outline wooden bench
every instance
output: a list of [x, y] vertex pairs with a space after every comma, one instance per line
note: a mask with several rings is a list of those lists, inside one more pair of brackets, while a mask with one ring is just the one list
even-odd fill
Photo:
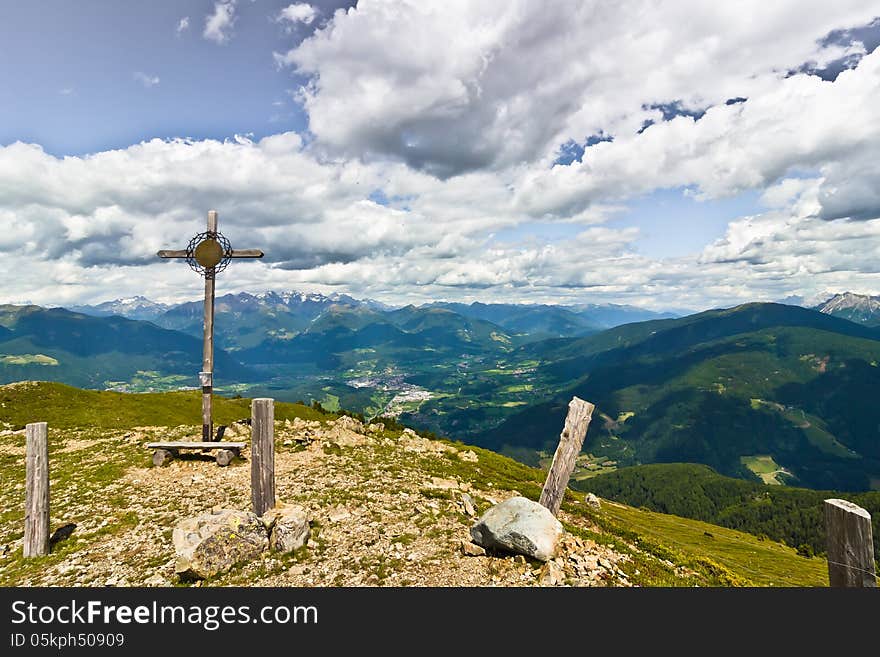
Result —
[[152, 461], [155, 466], [161, 466], [179, 455], [180, 450], [194, 450], [207, 451], [218, 450], [215, 457], [218, 466], [227, 466], [232, 459], [240, 455], [240, 451], [246, 447], [246, 442], [177, 441], [179, 442], [158, 442], [148, 443], [146, 447], [154, 450]]

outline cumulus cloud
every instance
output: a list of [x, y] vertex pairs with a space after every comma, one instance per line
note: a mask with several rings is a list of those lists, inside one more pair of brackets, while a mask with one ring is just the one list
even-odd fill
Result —
[[460, 0], [441, 3], [389, 0], [365, 0], [352, 10], [336, 12], [329, 25], [275, 60], [312, 78], [300, 95], [310, 117], [310, 129], [326, 147], [352, 155], [377, 155], [399, 158], [412, 166], [444, 177], [486, 167], [498, 168], [550, 158], [569, 138], [579, 143], [594, 134], [634, 134], [647, 120], [661, 121], [664, 113], [656, 107], [676, 103], [684, 110], [702, 110], [735, 97], [749, 97], [772, 89], [788, 72], [808, 61], [823, 61], [839, 55], [841, 44], [821, 41], [831, 30], [867, 23], [876, 11], [857, 0], [828, 3], [781, 2], [769, 4], [756, 0], [723, 7], [687, 2], [663, 4], [662, 9], [647, 0], [612, 3], [549, 3], [527, 0], [498, 3], [476, 3]]
[[276, 22], [285, 23], [289, 27], [299, 24], [311, 25], [317, 16], [317, 10], [311, 5], [307, 3], [294, 3], [282, 9], [276, 18]]
[[[338, 12], [301, 45], [276, 58], [311, 78], [295, 95], [309, 114], [310, 135], [237, 136], [229, 140], [156, 140], [82, 157], [54, 157], [35, 144], [13, 143], [0, 150], [0, 251], [17, 256], [0, 259], [9, 297], [56, 303], [142, 293], [167, 302], [200, 291], [188, 268], [157, 261], [155, 250], [181, 247], [203, 227], [206, 210], [219, 209], [221, 229], [236, 246], [263, 248], [265, 260], [237, 264], [224, 280], [225, 289], [301, 288], [352, 293], [398, 303], [436, 299], [634, 303], [656, 308], [716, 306], [838, 289], [880, 293], [880, 122], [880, 54], [859, 26], [873, 24], [865, 3], [765, 3], [723, 8], [696, 3], [669, 4], [660, 15], [650, 2], [558, 4], [515, 0], [508, 3], [360, 1], [357, 8]], [[675, 258], [649, 258], [640, 251], [640, 229], [614, 220], [633, 199], [665, 188], [683, 188], [703, 202], [756, 189], [762, 206], [730, 223], [724, 235], [697, 253]], [[235, 15], [233, 2], [215, 4], [216, 32], [227, 40]], [[308, 24], [304, 8], [281, 22]]]
[[782, 298], [796, 285], [800, 296], [811, 297], [826, 290], [862, 292], [876, 294], [880, 278], [876, 263], [880, 253], [880, 218], [863, 221], [846, 220], [829, 222], [819, 218], [822, 179], [805, 181], [790, 207], [740, 219], [731, 223], [724, 237], [706, 247], [699, 260], [700, 265], [712, 271], [731, 270], [730, 278], [748, 290], [760, 289], [766, 298]]
[[732, 223], [727, 235], [694, 257], [660, 260], [641, 256], [635, 244], [640, 230], [602, 224], [617, 208], [564, 217], [576, 229], [564, 240], [501, 238], [507, 228], [528, 226], [530, 217], [517, 209], [515, 181], [491, 172], [466, 174], [444, 182], [398, 163], [363, 163], [357, 160], [322, 161], [314, 157], [297, 134], [287, 133], [254, 141], [245, 137], [227, 141], [156, 140], [84, 157], [56, 158], [35, 145], [16, 143], [0, 149], [0, 224], [12, 227], [0, 236], [0, 250], [14, 257], [0, 258], [0, 273], [11, 282], [6, 294], [47, 304], [139, 293], [166, 301], [198, 295], [198, 280], [185, 268], [157, 261], [158, 248], [183, 248], [191, 235], [203, 229], [205, 210], [220, 210], [220, 228], [236, 247], [264, 249], [267, 258], [259, 263], [239, 263], [223, 281], [227, 289], [301, 288], [345, 292], [397, 302], [442, 299], [565, 302], [599, 301], [636, 303], [656, 307], [705, 307], [841, 287], [877, 287], [876, 259], [880, 252], [880, 220], [828, 222], [820, 218], [822, 177], [780, 183], [764, 195], [779, 208]]
[[184, 16], [186, 17], [181, 18], [178, 23], [175, 29], [176, 34], [179, 36], [184, 32], [188, 30], [190, 26], [190, 21], [189, 16]]
[[572, 212], [602, 198], [622, 198], [657, 188], [695, 185], [706, 198], [722, 196], [769, 185], [795, 168], [825, 172], [826, 182], [822, 214], [828, 218], [878, 216], [880, 208], [870, 190], [868, 180], [877, 167], [873, 162], [880, 153], [880, 124], [871, 117], [880, 100], [880, 50], [876, 50], [852, 70], [843, 72], [834, 83], [801, 73], [780, 81], [774, 88], [741, 103], [711, 107], [699, 120], [682, 116], [652, 126], [640, 133], [619, 136], [612, 142], [600, 142], [587, 149], [581, 162], [549, 168], [532, 167], [523, 176], [517, 202], [533, 214]]
[[[219, 209], [221, 229], [238, 247], [263, 247], [267, 255], [251, 278], [235, 278], [243, 287], [247, 281], [283, 281], [283, 285], [343, 286], [351, 292], [369, 294], [398, 280], [399, 296], [410, 294], [409, 286], [421, 286], [420, 295], [444, 289], [565, 285], [571, 287], [584, 285], [583, 258], [601, 264], [603, 253], [616, 260], [624, 251], [634, 232], [588, 226], [596, 217], [584, 218], [584, 237], [563, 248], [490, 242], [491, 235], [524, 219], [511, 210], [511, 193], [504, 180], [489, 174], [469, 174], [445, 183], [396, 163], [322, 162], [307, 151], [298, 135], [287, 133], [253, 141], [244, 137], [228, 141], [153, 140], [124, 149], [79, 157], [56, 158], [33, 144], [14, 143], [0, 150], [0, 220], [16, 225], [0, 239], [0, 250], [54, 265], [64, 261], [62, 286], [96, 285], [95, 271], [115, 271], [120, 267], [163, 268], [155, 256], [156, 249], [181, 247], [202, 226], [207, 208]], [[21, 296], [59, 295], [61, 291], [37, 280], [31, 289], [21, 277]], [[145, 293], [162, 295], [157, 276], [141, 274]], [[379, 189], [383, 190], [384, 204], [369, 199]]]
[[133, 73], [134, 79], [142, 84], [146, 88], [150, 88], [159, 85], [160, 79], [158, 76], [150, 75], [140, 71]]
[[236, 6], [235, 0], [221, 0], [216, 2], [215, 1], [213, 13], [209, 14], [205, 17], [205, 26], [203, 32], [203, 37], [216, 43], [221, 45], [227, 43], [230, 39], [235, 20]]

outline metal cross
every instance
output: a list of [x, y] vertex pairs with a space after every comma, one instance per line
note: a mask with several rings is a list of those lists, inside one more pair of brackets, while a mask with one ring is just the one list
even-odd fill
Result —
[[156, 254], [161, 258], [184, 258], [192, 269], [205, 277], [203, 366], [199, 376], [202, 389], [202, 415], [203, 421], [202, 436], [204, 442], [213, 440], [212, 402], [213, 386], [213, 339], [215, 278], [216, 274], [225, 269], [232, 258], [262, 258], [264, 253], [257, 249], [232, 249], [230, 243], [218, 230], [218, 212], [208, 211], [206, 232], [198, 234], [190, 240], [186, 250], [161, 250]]

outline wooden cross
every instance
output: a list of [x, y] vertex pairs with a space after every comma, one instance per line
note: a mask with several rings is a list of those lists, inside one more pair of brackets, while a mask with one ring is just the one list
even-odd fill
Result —
[[216, 274], [225, 269], [231, 258], [262, 258], [264, 253], [257, 249], [232, 249], [228, 241], [218, 230], [218, 213], [213, 210], [208, 212], [207, 221], [207, 231], [196, 235], [185, 250], [161, 250], [156, 254], [161, 258], [179, 258], [186, 259], [191, 268], [205, 277], [203, 365], [199, 376], [202, 389], [202, 417], [203, 421], [202, 436], [203, 441], [213, 441], [212, 401], [213, 387], [213, 335], [214, 313], [215, 281]]

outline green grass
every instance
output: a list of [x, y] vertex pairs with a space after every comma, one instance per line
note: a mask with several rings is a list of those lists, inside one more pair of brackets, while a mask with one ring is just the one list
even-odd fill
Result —
[[34, 364], [48, 366], [59, 366], [59, 361], [52, 357], [41, 354], [18, 354], [16, 355], [0, 355], [0, 363], [8, 365], [23, 365]]
[[858, 456], [838, 441], [836, 437], [830, 432], [822, 419], [798, 409], [790, 409], [783, 413], [784, 417], [803, 430], [804, 434], [810, 443], [825, 453], [835, 457], [847, 459], [859, 458]]
[[[123, 429], [136, 426], [176, 426], [184, 424], [201, 424], [201, 391], [191, 391], [160, 393], [125, 393], [84, 390], [53, 382], [34, 382], [0, 387], [0, 422], [22, 429], [26, 423], [45, 421], [54, 427], [65, 428], [85, 427], [96, 428]], [[250, 417], [250, 399], [228, 399], [214, 395], [214, 419], [217, 426]], [[328, 417], [313, 409], [299, 404], [275, 402], [275, 418], [281, 420], [299, 417], [309, 420], [322, 419]]]
[[337, 412], [340, 408], [340, 403], [339, 396], [332, 394], [328, 393], [322, 398], [320, 402], [323, 407], [328, 410], [332, 412]]
[[533, 387], [531, 384], [521, 384], [519, 385], [511, 385], [503, 388], [498, 392], [501, 394], [513, 393], [522, 392], [528, 392], [532, 391]]
[[607, 502], [602, 505], [601, 514], [641, 536], [678, 550], [693, 557], [706, 556], [757, 586], [828, 586], [827, 562], [820, 557], [808, 558], [798, 556], [795, 549], [767, 539], [762, 540], [752, 535], [694, 520], [629, 507], [615, 503]]
[[750, 401], [751, 408], [755, 410], [766, 410], [778, 413], [794, 426], [803, 431], [804, 435], [811, 444], [823, 452], [835, 457], [847, 459], [858, 458], [858, 456], [838, 441], [836, 437], [829, 431], [825, 422], [817, 416], [807, 413], [801, 409], [795, 408], [787, 408], [779, 403], [753, 398]]
[[778, 478], [781, 468], [770, 455], [741, 456], [741, 461], [745, 466], [759, 477], [765, 484], [774, 485], [784, 485], [784, 482]]
[[[648, 586], [677, 586], [699, 583], [706, 585], [803, 586], [827, 586], [827, 563], [821, 558], [808, 559], [797, 555], [794, 549], [770, 540], [762, 540], [750, 534], [686, 518], [640, 510], [615, 503], [604, 503], [599, 513], [588, 511], [583, 504], [575, 504], [575, 494], [569, 489], [563, 507], [567, 511], [597, 521], [607, 533], [601, 542], [611, 542], [618, 548], [626, 550], [626, 544], [636, 539], [635, 545], [650, 554], [682, 564], [700, 574], [702, 578], [695, 581], [673, 577], [655, 563], [647, 563], [641, 554], [632, 555], [641, 575], [630, 574], [633, 582]], [[452, 454], [442, 461], [441, 469], [431, 465], [434, 476], [457, 477], [481, 487], [489, 480], [497, 487], [517, 490], [527, 498], [538, 500], [545, 473], [539, 469], [528, 467], [491, 451], [467, 446], [479, 455], [479, 464], [464, 463]], [[451, 443], [462, 450], [466, 447], [460, 443]]]
[[[8, 558], [1, 580], [11, 585], [32, 578], [43, 568], [90, 548], [102, 534], [124, 532], [138, 525], [139, 519], [126, 508], [126, 491], [119, 489], [119, 479], [129, 467], [146, 467], [150, 458], [140, 445], [125, 441], [120, 430], [127, 426], [195, 424], [200, 416], [199, 393], [126, 394], [77, 390], [61, 384], [42, 384], [0, 387], [0, 420], [18, 426], [38, 416], [59, 429], [50, 433], [50, 453], [59, 454], [71, 439], [96, 442], [89, 450], [91, 459], [55, 458], [52, 463], [53, 490], [58, 492], [52, 511], [55, 519], [80, 523], [84, 518], [72, 513], [68, 505], [79, 504], [84, 496], [101, 496], [108, 523], [96, 531], [78, 531], [44, 559], [25, 560], [14, 554]], [[606, 503], [598, 513], [585, 508], [580, 494], [568, 490], [562, 509], [585, 522], [566, 525], [570, 532], [612, 546], [633, 559], [624, 566], [631, 582], [645, 586], [727, 586], [749, 584], [772, 586], [824, 586], [824, 561], [806, 559], [780, 544], [702, 522]], [[464, 461], [452, 452], [439, 455], [406, 453], [393, 443], [373, 445], [370, 451], [336, 447], [367, 472], [382, 463], [389, 473], [396, 468], [417, 472], [420, 480], [429, 481], [431, 477], [454, 479], [471, 485], [478, 512], [483, 513], [501, 492], [513, 490], [535, 501], [539, 496], [546, 473], [488, 450], [446, 441], [460, 450], [469, 449], [478, 455], [477, 463]], [[23, 510], [19, 498], [24, 475], [22, 460], [18, 454], [25, 440], [20, 433], [0, 438], [14, 450], [0, 454], [0, 488], [2, 543], [20, 539]], [[306, 501], [322, 507], [359, 505], [365, 501], [359, 492], [348, 487], [327, 489]], [[403, 534], [395, 541], [407, 545], [416, 536], [434, 536], [439, 542], [451, 538], [434, 526], [429, 517], [418, 516], [411, 531]], [[298, 404], [276, 404], [276, 419], [298, 417], [317, 419], [330, 417]], [[219, 417], [247, 417], [248, 399], [218, 399]], [[424, 488], [421, 494], [441, 503], [440, 513], [454, 513], [455, 492]], [[372, 564], [382, 580], [383, 564]], [[463, 528], [471, 521], [462, 517]]]

